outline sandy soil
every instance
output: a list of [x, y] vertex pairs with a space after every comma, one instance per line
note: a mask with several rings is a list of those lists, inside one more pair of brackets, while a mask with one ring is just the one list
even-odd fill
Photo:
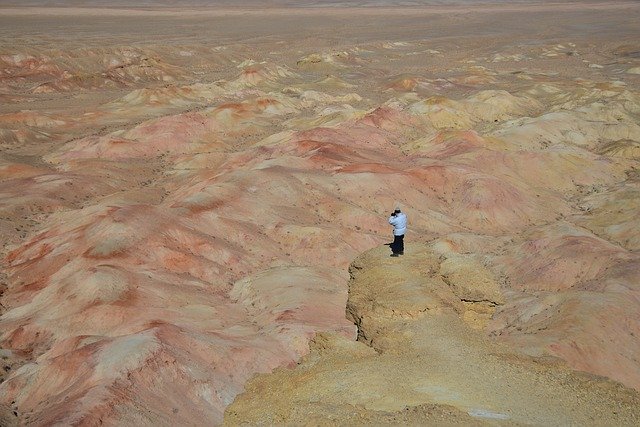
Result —
[[[609, 378], [631, 389], [640, 390], [640, 222], [640, 31], [638, 2], [613, 1], [374, 8], [168, 9], [0, 8], [0, 122], [1, 344], [0, 424], [219, 424], [226, 409], [254, 375], [297, 364], [318, 331], [358, 347], [356, 326], [345, 318], [350, 264], [360, 253], [383, 244], [391, 233], [385, 217], [398, 204], [410, 217], [409, 241], [429, 242], [429, 249], [453, 260], [440, 267], [447, 287], [466, 276], [476, 278], [464, 286], [472, 294], [495, 282], [502, 298], [484, 311], [456, 311], [476, 328], [468, 344], [505, 346], [514, 357], [563, 360], [568, 367]], [[409, 408], [408, 423], [436, 414], [453, 422], [468, 422], [469, 409], [423, 397], [413, 401], [404, 389], [396, 397]], [[632, 390], [607, 385], [613, 400], [635, 399]], [[399, 408], [377, 408], [386, 413], [362, 415], [390, 423]], [[536, 380], [536, 372], [527, 361], [527, 375], [518, 376], [518, 384]], [[528, 422], [526, 411], [517, 413], [518, 422]]]

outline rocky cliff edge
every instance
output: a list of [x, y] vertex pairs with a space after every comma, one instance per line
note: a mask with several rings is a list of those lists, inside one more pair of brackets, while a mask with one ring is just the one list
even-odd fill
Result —
[[640, 394], [608, 379], [573, 371], [555, 358], [531, 358], [486, 336], [482, 329], [497, 307], [504, 302], [498, 283], [482, 265], [465, 256], [443, 257], [426, 245], [410, 244], [401, 258], [389, 257], [388, 247], [379, 247], [362, 254], [351, 264], [347, 315], [358, 327], [358, 342], [331, 334], [319, 334], [312, 342], [311, 353], [293, 369], [281, 368], [270, 374], [259, 375], [248, 383], [246, 389], [225, 412], [225, 423], [229, 425], [252, 424], [417, 424], [445, 425], [458, 424], [613, 425], [637, 425], [640, 420]]

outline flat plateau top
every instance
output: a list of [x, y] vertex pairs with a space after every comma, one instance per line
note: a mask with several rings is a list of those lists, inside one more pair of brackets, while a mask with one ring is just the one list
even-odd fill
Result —
[[531, 1], [468, 1], [334, 1], [278, 2], [265, 3], [260, 1], [245, 2], [240, 6], [231, 2], [179, 2], [180, 6], [173, 2], [167, 5], [160, 2], [137, 2], [136, 6], [127, 2], [92, 2], [82, 2], [82, 6], [72, 1], [57, 3], [53, 5], [48, 2], [27, 2], [17, 3], [5, 2], [0, 5], [0, 16], [30, 15], [51, 16], [55, 15], [116, 16], [147, 15], [187, 15], [212, 16], [282, 14], [283, 15], [334, 14], [339, 15], [352, 13], [379, 14], [428, 14], [478, 12], [503, 12], [560, 10], [571, 11], [606, 9], [636, 8], [640, 6], [636, 1], [584, 1], [566, 0], [553, 2]]

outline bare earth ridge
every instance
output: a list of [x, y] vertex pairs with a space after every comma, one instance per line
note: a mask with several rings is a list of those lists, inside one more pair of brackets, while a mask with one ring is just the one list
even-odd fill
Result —
[[[210, 425], [222, 423], [225, 411], [255, 375], [289, 367], [251, 382], [226, 420], [271, 422], [328, 419], [330, 412], [343, 422], [466, 422], [631, 424], [640, 383], [640, 31], [640, 3], [613, 1], [387, 7], [135, 9], [0, 7], [0, 361], [0, 424]], [[411, 219], [407, 242], [416, 244], [401, 262], [418, 269], [413, 279], [388, 277], [347, 298], [350, 263], [370, 248], [368, 263], [393, 268], [379, 247], [389, 239], [388, 212], [399, 204]], [[264, 403], [265, 413], [245, 402], [252, 393], [303, 393], [298, 408]], [[363, 390], [350, 396], [315, 395], [298, 380], [307, 367], [314, 382], [327, 377], [326, 390]], [[508, 401], [503, 384], [509, 384], [525, 402]], [[358, 388], [356, 368], [365, 368], [367, 382]], [[540, 383], [538, 394], [525, 396], [530, 383]], [[338, 385], [338, 372], [351, 373]]]
[[249, 382], [245, 390], [226, 411], [225, 425], [352, 425], [356, 424], [469, 425], [637, 425], [640, 420], [640, 394], [611, 381], [571, 371], [555, 361], [528, 358], [483, 336], [479, 329], [483, 319], [504, 302], [497, 283], [480, 268], [468, 275], [450, 276], [451, 266], [467, 269], [469, 260], [461, 254], [448, 253], [444, 256], [427, 245], [410, 244], [400, 259], [390, 258], [388, 249], [383, 247], [371, 250], [356, 259], [350, 268], [351, 276], [346, 314], [359, 326], [359, 341], [354, 342], [338, 335], [319, 334], [313, 341], [311, 353], [293, 370], [282, 368], [271, 374], [260, 375]]

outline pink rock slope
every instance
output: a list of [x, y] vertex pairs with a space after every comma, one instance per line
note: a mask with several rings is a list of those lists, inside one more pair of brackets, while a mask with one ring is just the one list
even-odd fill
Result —
[[[592, 41], [580, 39], [569, 30], [527, 45], [530, 18], [507, 11], [507, 22], [521, 23], [522, 32], [476, 39], [417, 36], [423, 29], [414, 22], [369, 39], [336, 42], [292, 37], [293, 32], [253, 45], [249, 41], [190, 42], [188, 38], [132, 46], [126, 37], [101, 46], [47, 48], [42, 35], [31, 45], [4, 46], [0, 56], [0, 229], [3, 235], [1, 345], [6, 374], [0, 384], [0, 408], [4, 425], [130, 425], [220, 424], [224, 410], [254, 374], [294, 364], [308, 351], [308, 342], [320, 330], [355, 339], [355, 326], [345, 319], [348, 266], [359, 253], [389, 241], [390, 230], [385, 217], [399, 205], [410, 218], [407, 240], [428, 243], [444, 259], [464, 257], [466, 265], [482, 265], [500, 285], [504, 297], [485, 332], [531, 356], [559, 356], [573, 368], [605, 376], [640, 390], [640, 81], [636, 74], [618, 72], [637, 63], [637, 6], [585, 12], [585, 26], [606, 17], [612, 30]], [[348, 18], [303, 12], [325, 29]], [[480, 35], [493, 28], [490, 14], [473, 15]], [[460, 24], [442, 13], [432, 18], [455, 29]], [[383, 26], [386, 16], [371, 14], [369, 18]], [[609, 35], [626, 32], [626, 42]], [[205, 21], [176, 20], [181, 26]]]

